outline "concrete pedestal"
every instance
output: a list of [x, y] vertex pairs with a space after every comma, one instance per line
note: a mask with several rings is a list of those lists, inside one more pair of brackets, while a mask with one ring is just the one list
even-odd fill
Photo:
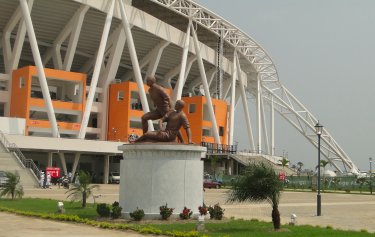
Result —
[[169, 144], [128, 144], [120, 146], [119, 150], [123, 151], [124, 160], [121, 161], [120, 196], [119, 200], [123, 210], [123, 214], [125, 218], [130, 218], [129, 213], [134, 211], [137, 207], [144, 210], [146, 219], [160, 219], [159, 207], [167, 203], [169, 207], [174, 208], [173, 215], [177, 216], [183, 210], [184, 206], [191, 209], [196, 216], [198, 213], [198, 206], [203, 205], [203, 161], [201, 161], [202, 152], [206, 151], [205, 147], [189, 145]]

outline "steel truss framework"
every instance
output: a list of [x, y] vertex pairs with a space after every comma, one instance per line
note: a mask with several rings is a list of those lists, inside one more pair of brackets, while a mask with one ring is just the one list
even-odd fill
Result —
[[[217, 70], [213, 68], [204, 70], [202, 50], [207, 54], [208, 49], [199, 44], [196, 31], [196, 26], [202, 27], [209, 31], [225, 42], [226, 46], [233, 47], [232, 70], [225, 73], [231, 74], [232, 79], [223, 83], [222, 99], [230, 99], [231, 103], [237, 103], [241, 96], [246, 118], [250, 149], [273, 155], [274, 145], [273, 111], [275, 110], [316, 147], [318, 146], [314, 127], [318, 120], [280, 83], [275, 65], [265, 50], [255, 41], [236, 27], [210, 11], [190, 0], [148, 0], [153, 3], [164, 7], [189, 19], [189, 25], [186, 25], [187, 32], [184, 46], [185, 52], [180, 65], [164, 75], [164, 82], [170, 85], [170, 79], [180, 72], [180, 76], [175, 87], [176, 98], [181, 97], [181, 89], [186, 85], [188, 91], [200, 85], [204, 87], [204, 94], [209, 97], [212, 93], [208, 90]], [[163, 39], [139, 62], [136, 53], [131, 31], [132, 24], [127, 18], [125, 8], [121, 0], [108, 0], [102, 2], [102, 11], [107, 14], [106, 21], [100, 43], [100, 49], [96, 54], [92, 55], [80, 52], [76, 49], [82, 23], [89, 8], [84, 5], [80, 7], [64, 29], [54, 42], [43, 58], [44, 64], [52, 58], [56, 68], [70, 70], [74, 55], [86, 56], [89, 60], [82, 67], [82, 71], [94, 70], [90, 90], [79, 138], [84, 138], [86, 133], [87, 121], [90, 114], [95, 92], [98, 92], [97, 84], [99, 75], [104, 75], [99, 83], [105, 91], [109, 83], [114, 78], [119, 67], [125, 67], [120, 62], [125, 40], [128, 47], [132, 65], [132, 72], [128, 71], [122, 75], [122, 79], [129, 79], [133, 74], [138, 85], [141, 89], [143, 81], [140, 70], [148, 64], [147, 74], [154, 74], [159, 63], [162, 52], [171, 43]], [[321, 150], [323, 155], [338, 171], [358, 173], [358, 169], [324, 127], [321, 139]], [[34, 31], [29, 13], [34, 0], [28, 0], [30, 7], [26, 5], [27, 0], [20, 0], [24, 19], [28, 19], [27, 24], [28, 42], [35, 41], [31, 47], [33, 51], [34, 61], [41, 61], [40, 52], [34, 51], [38, 48], [35, 37], [31, 37]], [[5, 28], [2, 37], [2, 45], [8, 74], [10, 68], [16, 68], [19, 49], [11, 58], [9, 45], [10, 33]], [[247, 94], [256, 99], [257, 111], [257, 147], [255, 148], [247, 100]], [[196, 61], [199, 66], [200, 75], [185, 85], [186, 77], [189, 72], [191, 65]], [[268, 137], [265, 119], [265, 107], [266, 103], [271, 109], [271, 138]], [[113, 35], [108, 35], [112, 20], [112, 15], [116, 15], [122, 21]], [[21, 24], [15, 45], [22, 45], [25, 32], [25, 26]], [[190, 30], [195, 50], [190, 50], [194, 55], [188, 56]], [[209, 110], [212, 124], [216, 124], [211, 102], [209, 105]], [[68, 48], [61, 47], [61, 43], [70, 36]], [[20, 9], [15, 14], [18, 18], [11, 24], [16, 24], [20, 19]], [[50, 106], [50, 120], [55, 120], [52, 106]], [[56, 122], [54, 122], [54, 136], [59, 136]], [[234, 108], [231, 108], [230, 115], [231, 124], [233, 124]], [[78, 165], [79, 155], [77, 152], [74, 161], [74, 167]], [[63, 62], [60, 52], [63, 49], [67, 51]], [[215, 141], [220, 140], [215, 127], [214, 129]], [[52, 104], [46, 91], [47, 106]], [[233, 144], [233, 131], [231, 131], [229, 142]], [[107, 51], [108, 46], [114, 47], [111, 52]], [[147, 107], [147, 101], [142, 101], [145, 109]], [[110, 58], [105, 66], [104, 62], [106, 57]], [[224, 60], [228, 63], [230, 57], [226, 56]], [[87, 3], [83, 0], [74, 0], [76, 2]], [[116, 38], [120, 38], [122, 42], [116, 42]], [[263, 151], [262, 141], [266, 142]], [[102, 128], [107, 121], [102, 121]], [[63, 153], [60, 158], [65, 160]], [[39, 71], [43, 67], [39, 64]], [[42, 82], [46, 83], [45, 76]], [[141, 96], [145, 100], [145, 95]]]
[[[275, 104], [274, 109], [283, 117], [316, 147], [318, 146], [314, 127], [318, 120], [307, 110], [305, 106], [282, 85], [279, 80], [277, 70], [272, 60], [264, 49], [250, 37], [241, 31], [239, 29], [203, 7], [189, 0], [150, 0], [187, 17], [192, 18], [194, 22], [200, 25], [221, 37], [229, 44], [234, 47], [239, 54], [253, 65], [258, 75], [261, 85], [261, 99], [270, 104], [272, 100]], [[341, 165], [348, 172], [358, 173], [358, 169], [348, 156], [333, 138], [325, 128], [323, 128], [321, 149], [322, 153], [325, 157], [338, 171], [343, 172]], [[247, 92], [254, 94], [252, 90], [247, 90]], [[342, 161], [342, 165], [336, 163]]]

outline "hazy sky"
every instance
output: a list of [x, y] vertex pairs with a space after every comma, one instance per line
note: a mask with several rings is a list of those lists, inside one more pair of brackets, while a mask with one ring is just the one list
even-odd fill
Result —
[[[289, 89], [325, 127], [328, 131], [358, 167], [362, 170], [369, 170], [369, 156], [375, 158], [375, 111], [374, 107], [375, 97], [375, 26], [375, 1], [371, 0], [196, 0], [196, 1], [235, 25], [255, 40], [267, 51], [277, 67], [281, 83]], [[314, 168], [317, 164], [317, 151], [303, 136], [281, 117], [276, 116], [276, 153], [280, 155], [285, 151], [293, 164], [301, 161], [305, 164], [304, 168]], [[243, 118], [239, 117], [236, 123], [237, 127], [235, 136], [240, 142], [240, 148], [248, 148], [247, 135], [240, 132], [245, 123]], [[254, 104], [250, 104], [250, 109], [255, 109]]]

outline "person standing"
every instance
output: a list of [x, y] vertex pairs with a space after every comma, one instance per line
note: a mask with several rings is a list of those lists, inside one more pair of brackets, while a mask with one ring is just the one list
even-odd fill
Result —
[[146, 83], [149, 87], [149, 93], [150, 97], [153, 102], [156, 109], [147, 113], [144, 114], [141, 119], [142, 120], [142, 124], [143, 134], [145, 134], [148, 130], [148, 120], [156, 120], [162, 118], [167, 112], [171, 110], [172, 107], [172, 103], [170, 97], [167, 93], [164, 88], [156, 84], [156, 80], [154, 76], [148, 76], [146, 79]]
[[46, 188], [49, 188], [51, 184], [51, 176], [50, 172], [47, 172], [46, 183]]

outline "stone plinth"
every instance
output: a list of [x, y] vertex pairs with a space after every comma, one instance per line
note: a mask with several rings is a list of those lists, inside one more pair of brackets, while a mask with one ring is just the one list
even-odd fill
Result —
[[120, 195], [119, 200], [123, 210], [123, 214], [125, 218], [129, 218], [129, 213], [134, 211], [137, 207], [144, 210], [146, 219], [160, 219], [159, 207], [168, 203], [168, 207], [175, 208], [173, 215], [177, 215], [183, 210], [184, 206], [191, 209], [196, 216], [198, 213], [198, 206], [203, 205], [203, 161], [201, 161], [202, 152], [206, 151], [205, 147], [191, 145], [169, 144], [128, 144], [120, 146], [119, 150], [123, 151], [124, 158], [121, 162]]

